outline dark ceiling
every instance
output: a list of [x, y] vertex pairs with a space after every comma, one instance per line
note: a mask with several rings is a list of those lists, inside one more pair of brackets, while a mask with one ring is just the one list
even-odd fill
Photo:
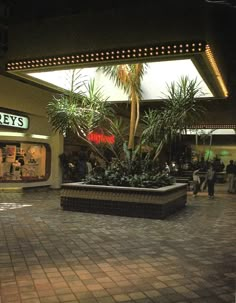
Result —
[[168, 8], [179, 6], [191, 6], [193, 7], [202, 3], [206, 1], [202, 0], [196, 0], [192, 1], [186, 0], [170, 1], [172, 0], [158, 1], [150, 0], [145, 2], [145, 4], [139, 1], [134, 2], [125, 0], [116, 1], [112, 0], [89, 1], [67, 0], [62, 0], [58, 1], [52, 0], [42, 0], [38, 1], [26, 0], [3, 0], [10, 9], [10, 16], [16, 19], [20, 20], [32, 18], [52, 17], [65, 15], [76, 14], [86, 12], [97, 12], [107, 10], [117, 9], [121, 9], [125, 10], [130, 8], [134, 9], [138, 7], [148, 6], [152, 8], [156, 8], [158, 10], [168, 6]]
[[158, 11], [162, 10], [164, 7], [174, 11], [176, 7], [181, 7], [181, 9], [190, 8], [196, 9], [200, 6], [203, 6], [207, 9], [214, 9], [222, 12], [227, 10], [236, 9], [236, 0], [196, 0], [192, 1], [188, 0], [175, 0], [177, 1], [169, 0], [162, 1], [150, 0], [144, 3], [139, 1], [132, 1], [122, 0], [118, 1], [110, 0], [90, 1], [68, 0], [42, 0], [38, 1], [26, 0], [1, 0], [9, 9], [9, 13], [10, 17], [17, 19], [21, 21], [24, 19], [35, 18], [52, 17], [64, 15], [76, 14], [84, 12], [90, 12], [106, 10], [119, 9], [125, 10], [130, 9], [134, 10], [138, 7], [149, 7]]
[[230, 86], [231, 94], [236, 97], [236, 35], [233, 30], [236, 29], [236, 0], [181, 0], [147, 1], [142, 3], [119, 0], [121, 1], [106, 0], [96, 1], [62, 0], [58, 1], [52, 0], [42, 0], [38, 1], [26, 0], [2, 0], [0, 7], [0, 24], [20, 23], [28, 21], [31, 19], [52, 18], [62, 16], [85, 13], [98, 13], [105, 10], [110, 11], [118, 10], [122, 12], [128, 10], [130, 13], [130, 18], [132, 18], [132, 10], [145, 7], [145, 13], [149, 9], [157, 11], [157, 14], [165, 9], [172, 10], [174, 14], [178, 9], [195, 14], [199, 14], [199, 23], [203, 20], [207, 20], [208, 29], [212, 34], [221, 46], [221, 50], [226, 64], [226, 74], [228, 85]]

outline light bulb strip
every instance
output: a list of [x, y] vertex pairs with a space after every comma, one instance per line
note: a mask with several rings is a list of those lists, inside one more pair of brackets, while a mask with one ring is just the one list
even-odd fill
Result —
[[190, 129], [236, 129], [236, 124], [196, 124], [198, 125], [193, 125], [187, 127]]
[[206, 51], [205, 49], [206, 56], [216, 76], [218, 82], [220, 86], [225, 97], [227, 97], [228, 96], [228, 92], [226, 87], [224, 83], [224, 81], [219, 70], [213, 54], [209, 45], [207, 43], [206, 47]]
[[206, 43], [202, 41], [197, 41], [193, 42], [164, 43], [162, 44], [150, 46], [108, 50], [99, 51], [74, 54], [72, 55], [56, 56], [44, 58], [28, 59], [16, 61], [8, 62], [6, 66], [6, 70], [9, 71], [26, 70], [30, 69], [47, 68], [71, 65], [81, 65], [91, 63], [99, 63], [109, 61], [132, 60], [136, 58], [139, 59], [155, 58], [163, 56], [172, 56], [188, 54], [199, 53], [204, 52], [205, 50]]

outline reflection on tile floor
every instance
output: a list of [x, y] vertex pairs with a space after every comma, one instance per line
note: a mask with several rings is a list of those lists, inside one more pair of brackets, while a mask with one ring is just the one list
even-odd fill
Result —
[[0, 211], [6, 211], [10, 209], [14, 209], [19, 208], [33, 206], [29, 204], [13, 203], [0, 203]]
[[180, 212], [164, 220], [157, 220], [111, 216], [62, 211], [59, 206], [59, 191], [48, 190], [22, 193], [0, 193], [0, 303], [45, 303], [58, 302], [101, 303], [128, 302], [147, 303], [152, 302], [163, 303], [216, 303], [220, 302], [235, 303], [236, 275], [236, 196], [219, 192], [214, 200], [208, 200], [206, 193], [201, 193], [194, 199], [189, 192], [187, 207]]

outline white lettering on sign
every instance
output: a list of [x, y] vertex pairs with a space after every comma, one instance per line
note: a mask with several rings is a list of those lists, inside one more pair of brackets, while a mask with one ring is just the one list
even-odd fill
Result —
[[28, 129], [29, 125], [29, 121], [28, 117], [20, 116], [13, 114], [8, 113], [0, 112], [0, 127], [3, 126], [19, 128], [24, 129]]

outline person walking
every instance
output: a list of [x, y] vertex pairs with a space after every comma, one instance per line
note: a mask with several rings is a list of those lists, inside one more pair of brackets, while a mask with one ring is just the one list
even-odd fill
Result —
[[82, 181], [84, 179], [88, 172], [87, 160], [87, 156], [86, 152], [82, 149], [79, 153], [78, 158], [76, 165], [77, 169], [77, 181]]
[[196, 197], [200, 189], [200, 180], [199, 173], [200, 169], [198, 169], [194, 171], [193, 174], [192, 178], [193, 180], [193, 196]]
[[235, 192], [234, 183], [234, 179], [236, 171], [236, 167], [233, 160], [230, 160], [228, 165], [226, 167], [226, 171], [228, 182], [228, 193], [233, 193]]
[[209, 199], [213, 199], [214, 197], [214, 190], [216, 179], [216, 172], [212, 163], [211, 164], [210, 162], [209, 167], [206, 174], [206, 179], [208, 190], [208, 197]]

